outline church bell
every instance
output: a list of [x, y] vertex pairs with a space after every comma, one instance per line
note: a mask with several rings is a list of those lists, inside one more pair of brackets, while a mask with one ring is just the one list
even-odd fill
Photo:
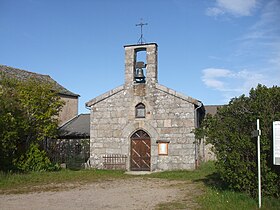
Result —
[[137, 62], [136, 64], [136, 68], [135, 81], [138, 83], [145, 83], [145, 78], [143, 68], [147, 67], [146, 66], [144, 63], [145, 62]]

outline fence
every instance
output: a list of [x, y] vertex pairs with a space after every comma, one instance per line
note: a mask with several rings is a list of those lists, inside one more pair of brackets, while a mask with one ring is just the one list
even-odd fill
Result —
[[63, 164], [61, 163], [65, 163], [67, 168], [74, 169], [79, 169], [83, 168], [89, 157], [89, 139], [49, 139], [47, 143], [47, 151], [50, 158], [52, 162]]
[[107, 154], [103, 156], [104, 161], [103, 164], [104, 169], [116, 170], [124, 170], [126, 169], [126, 165], [127, 157], [126, 155], [118, 154]]

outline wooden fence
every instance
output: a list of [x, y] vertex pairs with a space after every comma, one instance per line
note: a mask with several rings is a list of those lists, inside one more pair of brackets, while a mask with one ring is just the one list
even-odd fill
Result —
[[117, 170], [124, 170], [126, 169], [126, 165], [127, 157], [126, 155], [118, 154], [107, 154], [103, 156], [104, 161], [103, 164], [104, 169]]

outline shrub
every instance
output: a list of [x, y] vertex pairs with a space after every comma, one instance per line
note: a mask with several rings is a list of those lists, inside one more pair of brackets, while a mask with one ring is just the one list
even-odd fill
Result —
[[17, 166], [17, 168], [23, 171], [49, 171], [58, 170], [60, 166], [52, 164], [48, 157], [47, 156], [45, 151], [39, 149], [39, 145], [37, 144], [31, 144], [28, 151], [24, 154], [17, 160], [13, 163]]
[[251, 138], [251, 132], [256, 129], [256, 120], [260, 118], [260, 126], [262, 131], [261, 140], [261, 163], [262, 185], [262, 192], [264, 195], [280, 197], [280, 179], [279, 166], [274, 166], [272, 160], [272, 125], [273, 121], [280, 120], [280, 88], [276, 87], [268, 88], [259, 84], [256, 89], [251, 89], [249, 96], [243, 95], [237, 98], [232, 99], [228, 105], [220, 108], [215, 116], [207, 116], [203, 123], [202, 128], [196, 130], [196, 138], [206, 137], [208, 143], [213, 144], [213, 150], [217, 158], [217, 168], [223, 181], [232, 189], [245, 192], [253, 196], [257, 195], [258, 184], [257, 165], [257, 155], [256, 138]]
[[43, 142], [46, 137], [53, 138], [56, 136], [58, 124], [58, 119], [57, 117], [63, 105], [63, 102], [60, 98], [55, 88], [54, 84], [48, 82], [44, 82], [31, 78], [23, 81], [10, 78], [0, 73], [0, 171], [4, 171], [17, 170], [16, 165], [13, 164], [21, 158], [25, 159], [30, 151], [30, 145]]

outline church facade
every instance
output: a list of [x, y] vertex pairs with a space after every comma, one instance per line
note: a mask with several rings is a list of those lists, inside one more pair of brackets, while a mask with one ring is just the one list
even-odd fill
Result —
[[[124, 46], [125, 52], [125, 83], [118, 87], [95, 98], [86, 103], [86, 107], [90, 107], [90, 166], [96, 168], [102, 169], [107, 168], [121, 168], [130, 171], [150, 171], [165, 170], [188, 169], [195, 169], [199, 156], [199, 149], [194, 136], [193, 130], [198, 126], [204, 115], [204, 106], [200, 101], [177, 92], [158, 83], [158, 74], [157, 61], [158, 47], [156, 43], [149, 43], [145, 44], [129, 45]], [[144, 61], [140, 61], [139, 58], [144, 52]]]

